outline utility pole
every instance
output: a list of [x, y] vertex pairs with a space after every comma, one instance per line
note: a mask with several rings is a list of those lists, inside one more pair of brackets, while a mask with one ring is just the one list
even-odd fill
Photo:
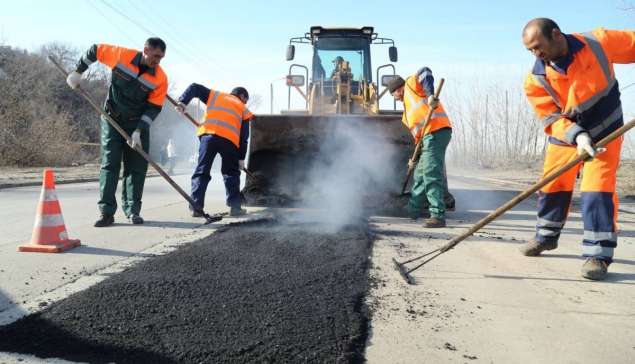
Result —
[[273, 80], [270, 84], [270, 113], [273, 114], [273, 82], [281, 80], [285, 80], [287, 78], [285, 77], [282, 78]]

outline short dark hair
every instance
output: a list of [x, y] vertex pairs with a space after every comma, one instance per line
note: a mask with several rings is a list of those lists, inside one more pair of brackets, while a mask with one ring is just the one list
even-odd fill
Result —
[[525, 27], [523, 31], [523, 36], [527, 29], [531, 26], [536, 26], [539, 30], [541, 34], [545, 36], [548, 40], [552, 40], [553, 37], [552, 34], [553, 29], [560, 29], [556, 22], [551, 19], [547, 18], [535, 18], [528, 23]]
[[161, 39], [157, 37], [152, 37], [146, 40], [145, 46], [151, 49], [153, 49], [160, 48], [164, 53], [166, 50], [166, 43]]
[[249, 99], [249, 95], [247, 90], [243, 87], [237, 87], [233, 89], [230, 94], [233, 95], [238, 96], [242, 95], [247, 99]]

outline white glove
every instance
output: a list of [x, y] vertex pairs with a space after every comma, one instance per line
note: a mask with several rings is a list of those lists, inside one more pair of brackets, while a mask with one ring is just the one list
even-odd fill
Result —
[[68, 75], [67, 80], [68, 85], [73, 89], [75, 89], [81, 84], [82, 76], [79, 72], [75, 71], [74, 71]]
[[239, 169], [242, 170], [245, 168], [244, 160], [239, 160]]
[[142, 148], [142, 143], [140, 137], [140, 132], [138, 131], [134, 131], [131, 136], [132, 142], [133, 143], [128, 142], [132, 149], [136, 149], [137, 144], [141, 150]]
[[577, 151], [579, 156], [586, 151], [589, 155], [592, 158], [596, 157], [599, 153], [599, 152], [594, 146], [592, 141], [587, 133], [581, 133], [576, 137]]
[[438, 101], [439, 100], [435, 99], [434, 95], [429, 95], [427, 101], [428, 104], [431, 109], [433, 109], [433, 110], [438, 108]]
[[187, 105], [181, 102], [179, 102], [175, 109], [180, 115], [184, 115], [187, 111]]
[[408, 166], [408, 168], [412, 169], [413, 168], [417, 165], [417, 163], [419, 162], [415, 161], [409, 159]]

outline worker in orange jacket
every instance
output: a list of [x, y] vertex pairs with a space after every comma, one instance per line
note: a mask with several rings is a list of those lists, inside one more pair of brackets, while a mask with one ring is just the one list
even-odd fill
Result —
[[[543, 178], [585, 152], [592, 158], [584, 163], [580, 201], [584, 228], [583, 241], [583, 256], [586, 260], [582, 267], [581, 275], [587, 279], [600, 280], [604, 278], [612, 261], [617, 242], [617, 226], [618, 200], [615, 192], [616, 176], [623, 138], [618, 138], [607, 145], [605, 152], [599, 153], [594, 144], [623, 125], [623, 117], [618, 83], [615, 77], [613, 63], [628, 64], [635, 62], [635, 32], [599, 29], [584, 33], [564, 34], [552, 19], [538, 18], [530, 21], [524, 28], [522, 39], [525, 46], [537, 59], [525, 82], [525, 92], [549, 138], [549, 142], [543, 169]], [[539, 190], [538, 218], [535, 237], [519, 248], [522, 254], [528, 256], [539, 256], [542, 252], [557, 249], [560, 235], [569, 214], [575, 180], [581, 166], [579, 164]]]
[[[392, 77], [388, 85], [388, 90], [396, 101], [404, 102], [404, 112], [401, 121], [410, 129], [416, 146], [423, 137], [423, 146], [419, 160], [414, 170], [414, 184], [411, 190], [411, 196], [408, 202], [404, 207], [410, 217], [416, 219], [424, 207], [427, 197], [431, 217], [424, 222], [424, 227], [431, 228], [446, 227], [446, 204], [444, 198], [444, 168], [446, 151], [451, 139], [452, 131], [451, 123], [442, 105], [434, 96], [434, 79], [431, 70], [427, 67], [423, 67], [405, 80], [399, 76]], [[423, 127], [430, 109], [434, 110], [429, 123]]]
[[143, 224], [144, 220], [140, 215], [143, 192], [148, 163], [140, 154], [133, 150], [138, 144], [145, 153], [149, 153], [149, 130], [162, 108], [168, 89], [167, 77], [159, 64], [165, 55], [166, 45], [159, 37], [148, 38], [142, 51], [104, 44], [95, 44], [89, 48], [76, 64], [76, 70], [67, 76], [67, 83], [74, 89], [81, 83], [82, 74], [90, 65], [98, 61], [112, 69], [111, 83], [103, 109], [133, 140], [130, 146], [126, 144], [126, 140], [114, 127], [110, 125], [105, 117], [101, 116], [101, 156], [100, 179], [100, 199], [98, 203], [101, 214], [93, 226], [104, 227], [114, 223], [114, 217], [117, 207], [117, 202], [115, 197], [123, 156], [123, 170], [121, 203], [125, 214], [133, 224]]
[[[199, 84], [192, 83], [178, 99], [178, 104], [175, 108], [179, 114], [184, 114], [188, 105], [192, 99], [196, 98], [206, 103], [206, 111], [201, 124], [198, 129], [198, 135], [200, 142], [198, 164], [191, 179], [191, 197], [202, 209], [204, 205], [207, 186], [211, 180], [210, 172], [216, 155], [219, 154], [222, 160], [221, 170], [226, 191], [226, 204], [230, 207], [229, 216], [245, 215], [247, 211], [241, 207], [240, 184], [240, 170], [245, 168], [244, 163], [249, 135], [249, 121], [253, 118], [253, 114], [246, 107], [249, 97], [248, 91], [242, 87], [236, 87], [229, 94], [207, 88]], [[195, 218], [203, 216], [190, 205], [190, 215]]]

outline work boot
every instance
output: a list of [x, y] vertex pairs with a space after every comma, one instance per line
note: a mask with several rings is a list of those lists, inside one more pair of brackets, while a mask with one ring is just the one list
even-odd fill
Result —
[[582, 267], [581, 273], [582, 277], [592, 280], [600, 280], [604, 279], [607, 273], [608, 267], [611, 264], [599, 259], [591, 258], [586, 260]]
[[558, 246], [557, 242], [549, 244], [544, 244], [540, 243], [533, 238], [531, 240], [524, 244], [520, 246], [519, 251], [525, 256], [538, 256], [544, 251], [548, 251], [556, 249]]
[[143, 224], [144, 222], [143, 218], [138, 215], [140, 214], [133, 214], [128, 217], [129, 221], [133, 224]]
[[455, 201], [454, 197], [450, 194], [448, 192], [448, 194], [444, 196], [444, 200], [446, 207], [446, 211], [455, 211]]
[[398, 210], [397, 215], [401, 217], [406, 217], [410, 219], [415, 221], [418, 220], [418, 215], [413, 214], [409, 211], [408, 210], [405, 205], [403, 205], [399, 207], [398, 206]]
[[190, 216], [193, 217], [203, 217], [203, 216], [199, 211], [193, 210], [191, 211], [190, 212]]
[[114, 223], [114, 216], [109, 214], [101, 213], [99, 218], [98, 218], [94, 224], [94, 227], [105, 227]]
[[438, 228], [445, 227], [446, 225], [446, 221], [435, 217], [431, 217], [425, 221], [423, 226], [426, 228]]
[[236, 216], [245, 215], [247, 212], [247, 210], [240, 207], [231, 207], [229, 214], [231, 216]]

